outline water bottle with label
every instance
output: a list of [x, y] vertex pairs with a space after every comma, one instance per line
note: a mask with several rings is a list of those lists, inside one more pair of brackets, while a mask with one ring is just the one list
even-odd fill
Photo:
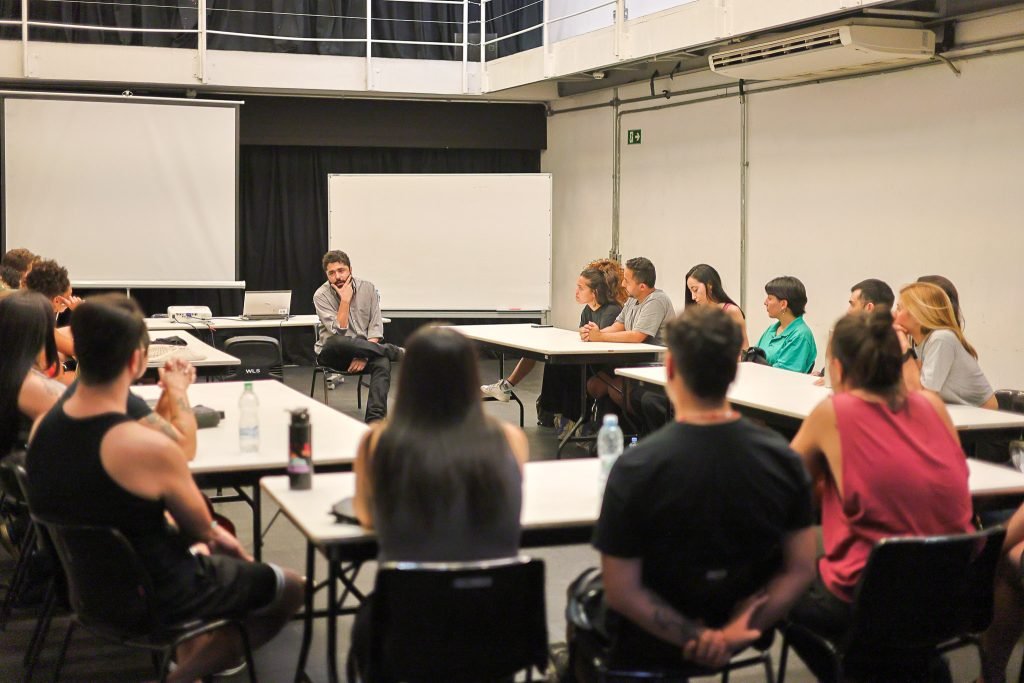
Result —
[[259, 400], [255, 393], [251, 382], [244, 383], [244, 389], [239, 401], [239, 445], [241, 453], [253, 453], [259, 451]]
[[623, 434], [619, 426], [617, 414], [606, 414], [603, 418], [603, 424], [597, 436], [597, 450], [600, 463], [599, 476], [599, 491], [602, 497], [608, 476], [615, 462], [623, 452]]

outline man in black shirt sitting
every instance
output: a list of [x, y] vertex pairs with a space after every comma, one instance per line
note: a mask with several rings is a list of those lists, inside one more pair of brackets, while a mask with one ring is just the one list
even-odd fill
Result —
[[[592, 544], [601, 552], [605, 604], [611, 609], [596, 631], [576, 631], [573, 646], [574, 667], [581, 680], [592, 678], [587, 668], [595, 648], [606, 649], [610, 665], [643, 668], [680, 667], [685, 660], [707, 668], [719, 668], [784, 616], [815, 576], [815, 547], [809, 479], [800, 459], [780, 436], [739, 416], [726, 402], [726, 390], [735, 377], [742, 335], [735, 323], [718, 308], [691, 307], [667, 326], [666, 390], [675, 409], [675, 420], [648, 437], [618, 460], [610, 474]], [[597, 631], [611, 635], [605, 643]]]
[[[27, 453], [28, 499], [32, 513], [69, 523], [115, 527], [131, 542], [153, 584], [152, 602], [159, 621], [169, 625], [193, 619], [229, 616], [244, 618], [254, 647], [264, 643], [281, 630], [301, 604], [304, 581], [293, 572], [271, 564], [255, 563], [235, 538], [214, 521], [188, 469], [186, 453], [170, 434], [145, 426], [126, 413], [130, 385], [146, 370], [147, 331], [138, 304], [120, 295], [100, 295], [80, 304], [71, 323], [79, 359], [79, 385], [69, 399], [59, 402], [38, 422]], [[241, 641], [236, 631], [223, 629], [194, 639], [178, 648], [178, 668], [166, 679], [171, 682], [192, 681], [232, 666], [241, 656]], [[183, 401], [188, 379], [179, 370], [173, 379], [165, 372], [162, 378], [180, 391], [169, 400]], [[190, 544], [203, 542], [212, 554], [192, 554]], [[175, 528], [167, 524], [167, 512], [174, 518]]]

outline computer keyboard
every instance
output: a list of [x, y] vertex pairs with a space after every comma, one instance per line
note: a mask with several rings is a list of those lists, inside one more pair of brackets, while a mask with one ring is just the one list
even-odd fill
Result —
[[193, 348], [164, 344], [151, 344], [149, 348], [148, 357], [148, 362], [159, 361], [165, 361], [174, 358], [178, 358], [189, 361], [196, 361], [205, 359], [205, 355], [196, 352]]

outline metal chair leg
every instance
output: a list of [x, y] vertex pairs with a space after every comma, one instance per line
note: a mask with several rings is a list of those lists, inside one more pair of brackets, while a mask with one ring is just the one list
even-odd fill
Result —
[[23, 658], [23, 665], [26, 669], [26, 681], [31, 680], [33, 673], [43, 649], [56, 607], [56, 594], [55, 581], [51, 579], [48, 585], [32, 638]]
[[780, 653], [780, 659], [778, 673], [778, 683], [784, 683], [785, 679], [788, 657], [788, 652], [789, 646], [788, 639], [784, 633], [783, 636]]
[[59, 683], [60, 675], [66, 656], [67, 651], [71, 642], [76, 624], [73, 619], [69, 623], [58, 657], [54, 670], [53, 683]]

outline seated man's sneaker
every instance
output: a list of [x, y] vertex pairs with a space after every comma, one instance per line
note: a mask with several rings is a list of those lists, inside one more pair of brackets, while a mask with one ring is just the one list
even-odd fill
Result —
[[486, 396], [502, 402], [508, 402], [511, 398], [513, 387], [506, 379], [503, 379], [493, 384], [481, 386], [481, 392]]

